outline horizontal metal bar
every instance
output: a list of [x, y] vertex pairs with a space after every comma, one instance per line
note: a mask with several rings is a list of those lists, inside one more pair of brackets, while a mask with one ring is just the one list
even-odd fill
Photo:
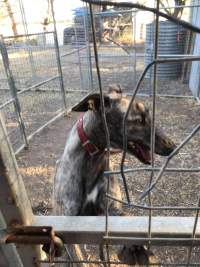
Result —
[[105, 195], [109, 198], [109, 199], [120, 203], [130, 208], [135, 208], [143, 210], [164, 210], [181, 211], [199, 211], [200, 209], [200, 207], [191, 206], [185, 207], [187, 206], [151, 206], [143, 205], [135, 203], [130, 202], [130, 203], [127, 202], [112, 196], [108, 194]]
[[13, 98], [9, 100], [4, 103], [5, 104], [0, 105], [0, 110], [4, 108], [8, 105], [14, 102], [14, 99]]
[[66, 93], [88, 93], [88, 90], [83, 90], [69, 89], [71, 90], [66, 90]]
[[[155, 168], [149, 167], [140, 167], [136, 168], [129, 168], [124, 170], [124, 173], [139, 172], [144, 171], [151, 172], [152, 170], [155, 171], [160, 171], [161, 167], [153, 167]], [[184, 173], [192, 172], [190, 173], [195, 172], [200, 172], [200, 167], [196, 167], [198, 168], [167, 168], [166, 167], [165, 172], [186, 172]], [[111, 174], [121, 174], [121, 170], [117, 170], [113, 171], [105, 171], [104, 174], [105, 176], [109, 176]]]
[[[160, 54], [159, 56], [158, 54], [158, 59], [171, 58], [184, 58], [188, 57], [188, 58], [192, 59], [193, 56], [195, 58], [199, 55], [195, 55], [191, 56], [190, 54], [168, 54], [164, 55]], [[131, 53], [127, 54], [126, 52], [126, 54], [122, 54], [122, 55], [116, 53], [110, 54], [103, 54], [99, 53], [99, 57], [102, 58], [122, 58], [120, 57], [126, 58], [135, 57], [135, 55]], [[146, 54], [151, 54], [149, 53], [136, 53], [136, 57], [145, 57]], [[84, 56], [79, 57], [83, 59], [87, 58], [87, 56], [82, 55]], [[94, 58], [94, 56], [91, 56], [91, 58]], [[123, 45], [121, 48], [123, 49]], [[113, 45], [112, 48], [114, 47]]]
[[192, 54], [194, 55], [188, 54], [158, 54], [158, 59], [161, 58], [174, 58], [178, 57], [176, 58], [180, 57], [184, 57], [182, 58], [189, 57], [190, 58], [195, 57], [199, 57], [199, 55], [197, 54]]
[[[80, 264], [94, 264], [103, 266], [102, 265], [102, 264], [117, 265], [122, 265], [127, 264], [122, 261], [108, 261], [90, 260], [84, 260], [80, 261], [72, 260], [54, 260], [50, 263], [66, 263], [71, 264], [69, 263]], [[161, 262], [157, 262], [155, 263], [148, 263], [148, 266], [176, 266], [174, 267], [181, 266], [188, 266], [188, 264], [186, 263], [171, 263]], [[39, 260], [35, 262], [38, 263], [48, 263], [49, 265], [49, 261], [47, 260]], [[200, 263], [190, 263], [189, 267], [190, 266], [192, 267], [199, 266], [200, 266]]]
[[[186, 98], [195, 99], [195, 97], [191, 95], [178, 95], [162, 94], [157, 94], [158, 97], [164, 97], [168, 98], [166, 97], [173, 98]], [[152, 95], [150, 94], [142, 93], [138, 93], [137, 96], [146, 97], [152, 97]], [[126, 93], [127, 96], [132, 96], [132, 94], [130, 93]]]
[[[67, 110], [63, 110], [63, 112], [61, 108], [60, 113], [51, 119], [49, 121], [39, 128], [37, 130], [27, 137], [27, 140], [30, 141], [33, 137], [44, 129], [49, 125], [58, 119], [63, 115], [66, 114], [72, 110], [73, 106]], [[24, 143], [23, 145], [22, 145], [15, 151], [15, 155], [19, 154], [25, 147]]]
[[52, 31], [48, 31], [50, 32], [42, 32], [36, 33], [26, 34], [18, 35], [12, 36], [14, 35], [10, 36], [3, 36], [4, 41], [6, 39], [12, 39], [23, 38], [24, 36], [24, 38], [37, 35], [46, 35], [55, 33]]
[[[194, 55], [188, 54], [158, 54], [158, 58], [171, 58], [178, 57], [176, 58], [183, 57], [191, 57], [189, 58], [199, 56], [198, 54], [192, 54]], [[149, 53], [147, 52], [145, 53], [136, 53], [136, 57], [145, 57], [146, 55], [150, 55], [151, 53], [150, 51]], [[130, 53], [130, 56], [134, 57], [134, 54]], [[137, 47], [136, 48], [137, 50]]]
[[186, 56], [188, 57], [174, 58], [169, 58], [163, 59], [159, 58], [155, 60], [154, 60], [149, 64], [148, 64], [147, 68], [148, 66], [150, 67], [155, 64], [163, 64], [172, 63], [188, 61], [200, 61], [200, 56]]
[[[42, 226], [51, 225], [58, 236], [67, 244], [99, 244], [103, 240], [105, 233], [105, 216], [94, 217], [96, 216], [35, 216], [33, 222], [32, 226]], [[181, 242], [182, 241], [178, 239], [182, 239], [183, 243], [189, 239], [190, 241], [194, 223], [194, 217], [170, 217], [166, 216], [162, 217], [156, 217], [152, 217], [152, 236], [155, 240], [153, 245], [160, 245], [161, 241], [167, 239], [176, 239]], [[148, 216], [140, 217], [135, 217], [109, 216], [109, 226], [108, 224], [109, 235], [119, 238], [115, 243], [118, 244], [123, 244], [124, 240], [120, 240], [119, 236], [126, 238], [131, 238], [132, 243], [134, 243], [134, 237], [136, 241], [141, 238], [142, 242], [146, 242], [146, 238], [148, 237]], [[197, 225], [196, 237], [199, 246], [200, 244], [200, 222]], [[172, 240], [171, 245], [174, 244]]]
[[71, 55], [78, 52], [79, 51], [83, 50], [84, 49], [88, 47], [86, 46], [79, 48], [67, 53], [62, 54], [61, 57], [63, 57]]
[[151, 236], [151, 238], [131, 237], [127, 237], [119, 236], [121, 237], [115, 236], [106, 236], [102, 239], [107, 243], [111, 245], [116, 245], [120, 242], [124, 244], [146, 245], [148, 245], [150, 241], [151, 243], [151, 245], [160, 246], [189, 246], [192, 244], [195, 246], [200, 246], [200, 238], [175, 238], [171, 237], [165, 238], [155, 238]]
[[58, 78], [59, 78], [59, 75], [55, 75], [57, 76], [54, 76], [50, 78], [35, 84], [25, 89], [18, 92], [17, 94], [20, 95], [26, 92], [38, 87], [42, 85]]
[[[29, 141], [37, 134], [43, 130], [52, 123], [58, 119], [66, 113], [68, 112], [65, 110], [61, 111], [61, 109], [59, 114], [55, 116], [47, 122], [42, 126], [35, 131], [30, 135], [27, 138], [28, 142]], [[15, 155], [19, 154], [25, 147], [24, 143], [23, 145], [18, 148], [15, 152]]]

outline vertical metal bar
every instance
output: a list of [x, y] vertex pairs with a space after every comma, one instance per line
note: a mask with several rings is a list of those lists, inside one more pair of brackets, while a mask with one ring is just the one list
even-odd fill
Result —
[[89, 36], [89, 29], [88, 25], [90, 25], [88, 19], [88, 10], [86, 5], [82, 5], [85, 7], [85, 11], [87, 11], [83, 14], [84, 24], [84, 33], [85, 37], [86, 53], [87, 62], [88, 78], [88, 85], [91, 92], [93, 87], [92, 82], [92, 76], [91, 59], [90, 49], [89, 45], [90, 47]]
[[[108, 171], [109, 167], [110, 151], [110, 136], [105, 113], [105, 108], [103, 92], [101, 78], [100, 70], [99, 65], [98, 54], [96, 41], [95, 30], [94, 19], [93, 15], [92, 6], [90, 3], [89, 6], [91, 19], [92, 31], [93, 40], [94, 52], [96, 66], [98, 82], [100, 94], [101, 112], [106, 139], [107, 152], [106, 153], [106, 168]], [[108, 202], [107, 200], [106, 215], [106, 235], [108, 235]], [[108, 176], [108, 183], [107, 190], [109, 190], [109, 182], [110, 180]]]
[[10, 64], [6, 47], [2, 36], [0, 36], [0, 47], [3, 63], [5, 71], [7, 77], [10, 90], [12, 95], [14, 106], [15, 111], [19, 126], [23, 141], [24, 141], [25, 147], [28, 147], [28, 142], [26, 134], [25, 127], [21, 112], [21, 108], [19, 100], [17, 94], [17, 89], [15, 85], [15, 83], [12, 72], [10, 68]]
[[37, 76], [36, 74], [36, 70], [33, 57], [32, 50], [29, 46], [30, 39], [28, 35], [27, 21], [26, 18], [24, 10], [24, 8], [22, 0], [18, 0], [19, 2], [20, 10], [22, 18], [23, 25], [25, 34], [26, 42], [26, 46], [28, 50], [30, 66], [31, 66], [31, 70], [33, 79], [36, 80]]
[[[152, 170], [154, 167], [154, 160], [155, 140], [155, 122], [156, 108], [156, 104], [157, 84], [157, 64], [155, 64], [153, 70], [153, 87], [152, 98], [153, 96], [152, 102], [153, 106], [152, 109], [152, 113], [151, 132], [151, 162]], [[159, 28], [159, 16], [160, 15], [156, 14], [154, 36], [154, 60], [156, 60], [158, 56], [158, 48]], [[149, 212], [149, 216], [148, 233], [148, 237], [151, 238], [152, 220], [152, 211], [150, 208]], [[154, 171], [153, 169], [150, 176], [149, 185], [150, 186], [151, 185], [154, 175]], [[148, 195], [149, 205], [152, 206], [151, 192], [150, 191]], [[159, 0], [156, 0], [156, 8], [159, 12]], [[148, 248], [150, 249], [150, 242]]]
[[58, 69], [59, 77], [61, 91], [63, 98], [63, 102], [65, 110], [67, 107], [65, 91], [64, 84], [62, 69], [60, 57], [60, 52], [59, 48], [57, 32], [55, 16], [53, 2], [53, 0], [50, 0], [51, 11], [53, 19], [54, 31], [54, 38], [55, 48], [57, 64]]
[[90, 43], [90, 29], [88, 29], [89, 40], [88, 43], [88, 52], [89, 66], [90, 75], [91, 83], [91, 88], [93, 91], [94, 87], [93, 72], [92, 69], [92, 55]]
[[112, 39], [112, 18], [113, 17], [109, 16], [109, 38]]
[[[192, 235], [192, 238], [195, 238], [197, 226], [198, 221], [199, 217], [199, 210], [197, 210], [196, 213], [194, 223]], [[193, 244], [189, 247], [188, 252], [188, 254], [187, 267], [190, 265], [191, 258], [193, 246]], [[197, 207], [200, 207], [200, 197], [199, 195], [198, 203]]]
[[137, 14], [135, 10], [134, 12], [134, 20], [132, 21], [132, 25], [134, 22], [134, 40], [133, 38], [134, 46], [134, 85], [136, 82], [136, 66], [137, 62], [136, 53], [136, 14]]
[[80, 82], [80, 89], [83, 90], [84, 90], [83, 76], [81, 64], [80, 55], [80, 51], [78, 43], [79, 41], [77, 35], [77, 33], [76, 22], [74, 23], [75, 37], [76, 44], [78, 47], [77, 51], [78, 63], [79, 68]]
[[[107, 147], [106, 158], [106, 167], [107, 171], [109, 169], [110, 151], [110, 135], [106, 119], [105, 108], [103, 93], [101, 80], [101, 76], [100, 72], [98, 54], [96, 40], [95, 31], [95, 27], [93, 13], [92, 6], [89, 2], [90, 15], [91, 19], [92, 31], [93, 40], [94, 52], [96, 66], [98, 82], [100, 94], [101, 112], [103, 122], [104, 130], [105, 128], [106, 143]], [[109, 200], [110, 199], [106, 198], [106, 212], [105, 231], [105, 235], [108, 236], [108, 226], [109, 206]], [[107, 186], [107, 193], [109, 192], [110, 188], [110, 178], [108, 175]], [[106, 246], [107, 258], [109, 261], [109, 247], [107, 243]], [[109, 263], [108, 266], [110, 265]]]

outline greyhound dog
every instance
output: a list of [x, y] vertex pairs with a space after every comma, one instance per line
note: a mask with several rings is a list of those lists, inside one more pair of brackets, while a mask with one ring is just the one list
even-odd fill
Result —
[[[56, 201], [59, 213], [66, 215], [99, 215], [105, 213], [105, 179], [103, 174], [105, 170], [106, 162], [106, 157], [105, 153], [106, 145], [106, 137], [102, 117], [100, 103], [100, 95], [95, 93], [87, 96], [83, 99], [75, 106], [73, 107], [73, 111], [80, 112], [84, 112], [84, 114], [76, 123], [73, 127], [69, 135], [60, 164], [58, 168], [55, 183], [55, 187]], [[134, 101], [132, 105], [127, 120], [127, 152], [136, 157], [145, 164], [150, 164], [151, 160], [150, 151], [151, 122], [150, 113], [143, 103]], [[123, 137], [122, 130], [123, 118], [129, 104], [129, 99], [121, 94], [121, 90], [119, 86], [114, 85], [109, 87], [109, 92], [104, 95], [105, 110], [106, 118], [110, 135], [110, 139], [111, 147], [118, 149], [123, 149]], [[156, 128], [155, 137], [155, 153], [164, 156], [169, 155], [175, 148], [175, 144], [159, 130]], [[116, 184], [117, 179], [113, 179], [111, 183], [111, 194], [119, 191]]]
[[[65, 215], [98, 215], [104, 212], [104, 208], [102, 204], [103, 194], [105, 187], [105, 182], [103, 177], [103, 173], [105, 169], [105, 158], [106, 138], [100, 108], [100, 98], [99, 94], [91, 94], [82, 99], [77, 105], [73, 107], [73, 111], [81, 112], [85, 112], [83, 117], [74, 125], [69, 135], [56, 177], [55, 186], [56, 201], [58, 205], [62, 210]], [[151, 119], [148, 109], [140, 102], [134, 102], [129, 113], [127, 121], [127, 152], [136, 157], [145, 164], [150, 164], [151, 159], [150, 152]], [[110, 143], [113, 148], [123, 149], [122, 132], [123, 117], [128, 108], [129, 102], [128, 98], [122, 95], [119, 87], [114, 85], [109, 87], [109, 93], [104, 96], [106, 118], [110, 134]], [[175, 144], [159, 130], [156, 128], [155, 139], [155, 153], [164, 156], [169, 155], [175, 148]]]

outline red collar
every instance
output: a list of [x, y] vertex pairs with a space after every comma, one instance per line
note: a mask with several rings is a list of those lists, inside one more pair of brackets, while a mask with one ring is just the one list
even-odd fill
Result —
[[105, 152], [104, 148], [103, 151], [101, 148], [101, 150], [89, 140], [84, 131], [83, 126], [83, 116], [81, 116], [78, 121], [77, 124], [77, 131], [82, 145], [84, 149], [88, 152], [90, 156], [92, 156], [103, 153]]

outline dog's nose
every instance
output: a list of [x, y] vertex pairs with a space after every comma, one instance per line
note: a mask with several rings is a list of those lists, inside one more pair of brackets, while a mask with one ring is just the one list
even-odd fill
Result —
[[165, 152], [163, 153], [167, 156], [173, 152], [176, 148], [176, 146], [174, 142], [170, 139], [169, 138], [165, 138], [163, 141], [164, 149]]
[[169, 155], [175, 150], [176, 146], [174, 142], [169, 138], [160, 132], [157, 132], [156, 138], [155, 141], [155, 152], [160, 155], [163, 156], [167, 156]]
[[173, 150], [172, 151], [176, 148], [176, 146], [174, 142], [170, 139], [169, 138], [165, 138], [163, 141], [164, 145], [168, 148]]

